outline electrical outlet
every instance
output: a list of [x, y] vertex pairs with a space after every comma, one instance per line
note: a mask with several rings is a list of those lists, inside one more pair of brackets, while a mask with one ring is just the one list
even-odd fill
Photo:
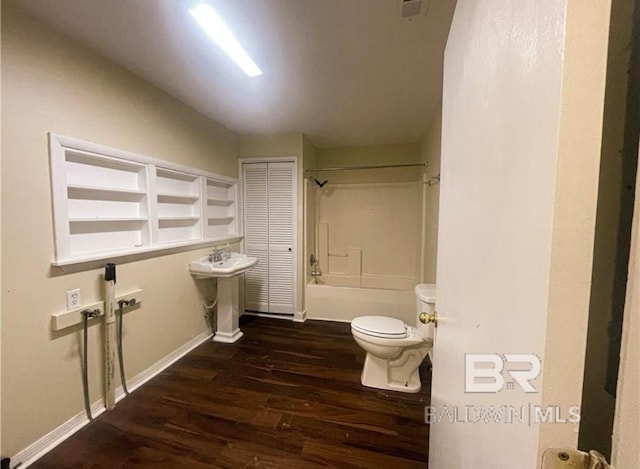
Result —
[[76, 309], [81, 307], [82, 305], [81, 297], [81, 293], [80, 289], [75, 289], [67, 291], [67, 309], [68, 311]]

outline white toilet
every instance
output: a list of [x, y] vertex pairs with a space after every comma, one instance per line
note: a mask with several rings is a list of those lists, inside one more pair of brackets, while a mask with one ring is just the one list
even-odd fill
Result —
[[418, 319], [421, 313], [433, 314], [435, 310], [435, 299], [436, 289], [434, 284], [420, 284], [415, 287], [416, 299], [416, 319], [417, 327], [408, 326], [401, 320], [386, 316], [362, 316], [351, 320], [351, 330], [355, 340], [367, 353], [361, 377], [361, 382], [364, 386], [381, 389], [414, 393], [420, 391], [421, 383], [418, 368], [425, 357], [433, 349], [434, 329], [433, 324], [423, 324]]

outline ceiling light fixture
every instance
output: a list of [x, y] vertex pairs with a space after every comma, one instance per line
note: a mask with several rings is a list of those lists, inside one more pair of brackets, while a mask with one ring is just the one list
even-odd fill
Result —
[[189, 13], [193, 16], [202, 29], [206, 32], [209, 37], [215, 41], [218, 45], [247, 75], [252, 77], [261, 75], [263, 73], [239, 43], [224, 21], [211, 6], [204, 4], [200, 4], [190, 9]]

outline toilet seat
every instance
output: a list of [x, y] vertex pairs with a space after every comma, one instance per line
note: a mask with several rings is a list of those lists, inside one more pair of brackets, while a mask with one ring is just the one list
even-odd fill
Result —
[[403, 321], [394, 318], [383, 316], [362, 316], [354, 319], [351, 323], [352, 328], [360, 333], [374, 337], [392, 339], [402, 339], [407, 337], [407, 328]]

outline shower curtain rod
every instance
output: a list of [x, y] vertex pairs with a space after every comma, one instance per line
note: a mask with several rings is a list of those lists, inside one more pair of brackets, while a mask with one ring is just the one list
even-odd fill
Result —
[[414, 163], [412, 164], [402, 164], [380, 165], [361, 166], [339, 167], [322, 168], [314, 169], [306, 169], [305, 172], [318, 172], [331, 171], [350, 170], [373, 169], [399, 168], [404, 167], [427, 167], [429, 163]]

